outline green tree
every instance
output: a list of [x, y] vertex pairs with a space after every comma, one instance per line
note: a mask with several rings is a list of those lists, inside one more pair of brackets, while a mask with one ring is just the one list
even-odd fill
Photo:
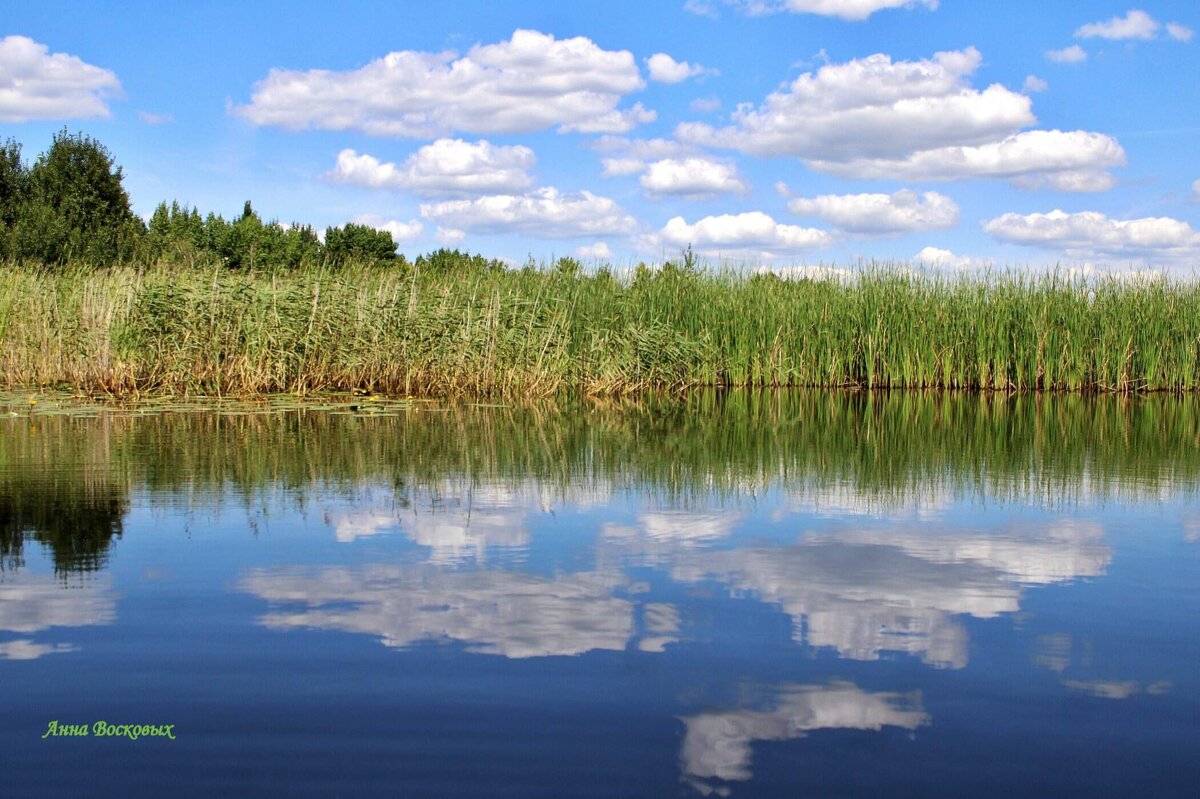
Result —
[[123, 172], [107, 149], [97, 141], [82, 134], [70, 135], [65, 129], [55, 136], [49, 150], [41, 155], [29, 171], [28, 195], [19, 208], [15, 231], [20, 256], [36, 258], [48, 263], [62, 263], [70, 259], [82, 259], [97, 267], [130, 258], [144, 230], [142, 223], [132, 212], [129, 197], [123, 186]]
[[19, 213], [27, 198], [29, 179], [28, 170], [21, 158], [21, 145], [10, 137], [0, 148], [0, 258], [9, 258], [14, 256], [10, 233], [18, 218]]
[[332, 264], [340, 266], [353, 261], [380, 263], [389, 263], [396, 258], [396, 245], [390, 232], [380, 230], [364, 225], [349, 223], [342, 227], [331, 227], [327, 229], [325, 240], [325, 255]]

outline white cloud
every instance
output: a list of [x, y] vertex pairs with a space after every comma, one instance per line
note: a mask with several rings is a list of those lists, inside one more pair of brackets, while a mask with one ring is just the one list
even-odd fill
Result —
[[516, 233], [549, 238], [633, 233], [637, 226], [636, 221], [622, 210], [613, 200], [584, 191], [577, 194], [565, 194], [552, 187], [545, 187], [524, 195], [492, 195], [464, 200], [456, 200], [420, 205], [423, 218], [458, 229], [476, 233]]
[[809, 166], [817, 170], [845, 177], [910, 180], [951, 180], [982, 177], [1024, 180], [1024, 187], [1029, 187], [1040, 181], [1061, 190], [1101, 190], [1110, 187], [1113, 181], [1105, 170], [1126, 163], [1125, 152], [1117, 140], [1107, 135], [1084, 131], [1033, 130], [1012, 135], [999, 141], [977, 146], [950, 147], [920, 151], [903, 158], [862, 158], [840, 161], [810, 161]]
[[1176, 22], [1171, 22], [1166, 25], [1168, 35], [1174, 40], [1182, 42], [1190, 42], [1194, 35], [1194, 31], [1189, 27]]
[[585, 37], [556, 40], [553, 36], [530, 30], [516, 30], [509, 41], [488, 45], [476, 44], [461, 58], [454, 52], [395, 51], [354, 71], [272, 69], [267, 77], [255, 84], [250, 102], [233, 110], [257, 125], [275, 125], [293, 129], [358, 130], [372, 135], [432, 138], [457, 130], [472, 133], [520, 133], [556, 128], [561, 132], [618, 133], [656, 118], [639, 104], [623, 110], [617, 107], [623, 96], [645, 87], [633, 55], [627, 51], [606, 51]]
[[423, 230], [423, 224], [418, 220], [412, 220], [408, 222], [403, 222], [396, 220], [388, 220], [376, 215], [362, 215], [354, 217], [351, 221], [356, 224], [365, 225], [391, 234], [393, 241], [399, 244], [411, 243], [419, 238]]
[[773, 183], [773, 188], [778, 196], [784, 198], [788, 198], [792, 196], [792, 191], [786, 182], [780, 180]]
[[719, 13], [716, 8], [715, 3], [710, 0], [685, 0], [683, 8], [690, 13], [715, 19], [719, 17]]
[[139, 110], [138, 115], [139, 120], [145, 124], [152, 125], [160, 125], [174, 123], [174, 117], [170, 114], [157, 114]]
[[622, 136], [604, 135], [590, 143], [590, 148], [599, 152], [617, 156], [647, 160], [675, 157], [695, 153], [695, 148], [687, 144], [670, 139], [657, 138], [653, 139], [631, 139]]
[[855, 275], [851, 270], [822, 264], [789, 264], [783, 265], [763, 265], [754, 270], [754, 274], [770, 274], [785, 279], [840, 282], [852, 279]]
[[1086, 51], [1078, 45], [1072, 45], [1070, 46], [1056, 50], [1047, 50], [1044, 54], [1047, 60], [1056, 63], [1067, 63], [1069, 64], [1080, 63], [1087, 60], [1088, 56]]
[[795, 198], [788, 203], [789, 211], [799, 215], [817, 217], [839, 229], [852, 233], [869, 234], [893, 234], [949, 228], [957, 224], [960, 209], [951, 198], [935, 192], [918, 193], [907, 189], [890, 194], [823, 195], [813, 198]]
[[1123, 40], [1132, 39], [1149, 40], [1155, 38], [1161, 25], [1147, 13], [1140, 10], [1131, 10], [1123, 17], [1114, 17], [1106, 21], [1086, 24], [1077, 29], [1074, 34], [1076, 38], [1101, 38], [1109, 40]]
[[466, 232], [459, 229], [442, 227], [438, 226], [435, 235], [439, 243], [446, 244], [454, 244], [461, 243], [466, 237]]
[[678, 83], [693, 77], [718, 74], [716, 70], [706, 68], [698, 64], [694, 64], [684, 61], [677, 61], [665, 53], [657, 53], [645, 59], [651, 81], [673, 84]]
[[592, 260], [607, 260], [612, 258], [612, 253], [607, 244], [603, 242], [595, 242], [595, 243], [578, 247], [575, 252], [576, 256], [580, 258]]
[[[938, 8], [939, 0], [725, 0], [725, 4], [733, 6], [751, 16], [784, 12], [809, 14], [840, 18], [846, 20], [859, 21], [864, 20], [878, 11], [887, 9], [924, 7], [934, 11]], [[711, 7], [711, 3], [702, 3], [706, 7]]]
[[1125, 220], [1114, 220], [1099, 212], [1068, 213], [1056, 210], [1051, 212], [1023, 215], [1008, 213], [983, 223], [984, 230], [998, 241], [1060, 251], [1072, 258], [1106, 258], [1119, 259], [1144, 258], [1149, 260], [1194, 263], [1200, 256], [1200, 234], [1184, 221], [1166, 217]]
[[823, 66], [815, 73], [804, 73], [784, 89], [770, 94], [761, 106], [742, 105], [732, 114], [733, 126], [718, 129], [703, 123], [682, 123], [677, 129], [677, 137], [688, 144], [736, 149], [758, 156], [794, 156], [805, 159], [838, 160], [903, 157], [919, 151], [943, 147], [981, 144], [1001, 138], [1035, 122], [1029, 98], [996, 84], [979, 91], [967, 85], [969, 77], [980, 65], [983, 57], [975, 48], [936, 54], [931, 60], [893, 62], [888, 55], [878, 54], [844, 63]]
[[121, 94], [121, 85], [114, 72], [87, 63], [75, 56], [63, 53], [50, 53], [48, 47], [24, 36], [12, 35], [0, 39], [0, 123], [18, 123], [34, 120], [91, 118], [110, 116], [107, 100]]
[[645, 190], [654, 195], [674, 195], [697, 199], [710, 198], [720, 194], [744, 194], [750, 189], [733, 165], [699, 157], [690, 157], [685, 159], [666, 159], [650, 163], [639, 181]]
[[665, 242], [677, 246], [693, 245], [702, 253], [756, 252], [767, 257], [780, 253], [800, 252], [829, 246], [835, 239], [828, 231], [777, 223], [774, 219], [762, 212], [749, 212], [734, 215], [730, 214], [705, 217], [690, 225], [683, 217], [673, 217], [659, 233]]
[[1023, 84], [1022, 91], [1026, 93], [1038, 93], [1046, 91], [1049, 87], [1047, 81], [1034, 75], [1028, 75]]
[[588, 145], [591, 149], [607, 155], [602, 160], [603, 169], [602, 176], [608, 177], [638, 174], [646, 170], [648, 161], [681, 158], [695, 155], [697, 151], [695, 147], [670, 139], [630, 139], [620, 136], [606, 135], [598, 138]]
[[704, 97], [692, 100], [689, 104], [689, 109], [697, 113], [712, 113], [718, 111], [722, 106], [721, 100], [717, 97]]
[[1194, 198], [1200, 199], [1200, 179], [1195, 180], [1191, 186]]
[[520, 191], [532, 185], [533, 179], [529, 172], [537, 163], [533, 150], [523, 146], [495, 146], [485, 140], [472, 143], [456, 139], [440, 139], [411, 154], [402, 165], [381, 161], [368, 154], [358, 154], [354, 149], [344, 149], [338, 155], [335, 168], [325, 176], [332, 180], [352, 185], [409, 190], [421, 196], [457, 196]]
[[969, 269], [992, 265], [992, 261], [988, 259], [978, 259], [965, 256], [959, 256], [949, 250], [930, 246], [926, 246], [913, 257], [913, 261], [919, 264], [938, 267], [948, 267], [956, 269]]
[[646, 170], [647, 166], [644, 160], [635, 158], [605, 158], [600, 160], [603, 168], [601, 173], [603, 177], [608, 177], [625, 176], [633, 174], [638, 174]]

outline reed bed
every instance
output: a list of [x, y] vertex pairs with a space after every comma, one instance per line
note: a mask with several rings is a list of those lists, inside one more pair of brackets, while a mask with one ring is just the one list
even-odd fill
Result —
[[1185, 281], [1093, 279], [1013, 273], [966, 277], [913, 273], [902, 264], [864, 268], [849, 278], [808, 280], [669, 267], [617, 276], [605, 270], [588, 275], [570, 270], [430, 270], [365, 267], [269, 272], [171, 266], [44, 270], [0, 265], [0, 381], [11, 387], [60, 385], [115, 395], [147, 393], [229, 395], [357, 389], [398, 395], [537, 396], [569, 391], [597, 395], [704, 386], [761, 386], [1095, 392], [1192, 392], [1200, 388], [1200, 284]]

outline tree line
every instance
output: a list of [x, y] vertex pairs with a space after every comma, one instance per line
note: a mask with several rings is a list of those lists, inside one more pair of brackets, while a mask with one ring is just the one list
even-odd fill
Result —
[[[248, 200], [239, 217], [231, 219], [174, 202], [160, 202], [147, 223], [133, 213], [121, 170], [106, 147], [92, 137], [63, 130], [54, 135], [51, 146], [30, 164], [23, 160], [21, 144], [11, 137], [0, 146], [0, 261], [58, 267], [69, 263], [100, 267], [124, 263], [220, 263], [231, 268], [294, 269], [319, 266], [340, 266], [351, 262], [409, 267], [389, 232], [354, 223], [326, 229], [323, 239], [311, 225], [263, 220]], [[416, 259], [415, 266], [442, 269], [462, 267], [502, 268], [501, 262], [444, 249]]]

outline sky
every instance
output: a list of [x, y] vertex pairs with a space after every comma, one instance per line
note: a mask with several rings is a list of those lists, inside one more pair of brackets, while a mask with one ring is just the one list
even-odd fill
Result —
[[409, 256], [447, 245], [519, 263], [569, 256], [621, 266], [676, 257], [686, 247], [710, 261], [783, 269], [903, 260], [952, 270], [1020, 267], [1101, 270], [1155, 269], [1191, 276], [1200, 266], [1200, 96], [1200, 4], [1193, 0], [1034, 2], [1030, 0], [679, 0], [579, 2], [212, 2], [4, 2], [0, 25], [0, 139], [15, 138], [33, 160], [62, 128], [96, 137], [113, 152], [137, 213], [147, 216], [161, 200], [175, 200], [230, 217], [249, 199], [264, 218], [324, 227], [352, 221], [387, 229]]

